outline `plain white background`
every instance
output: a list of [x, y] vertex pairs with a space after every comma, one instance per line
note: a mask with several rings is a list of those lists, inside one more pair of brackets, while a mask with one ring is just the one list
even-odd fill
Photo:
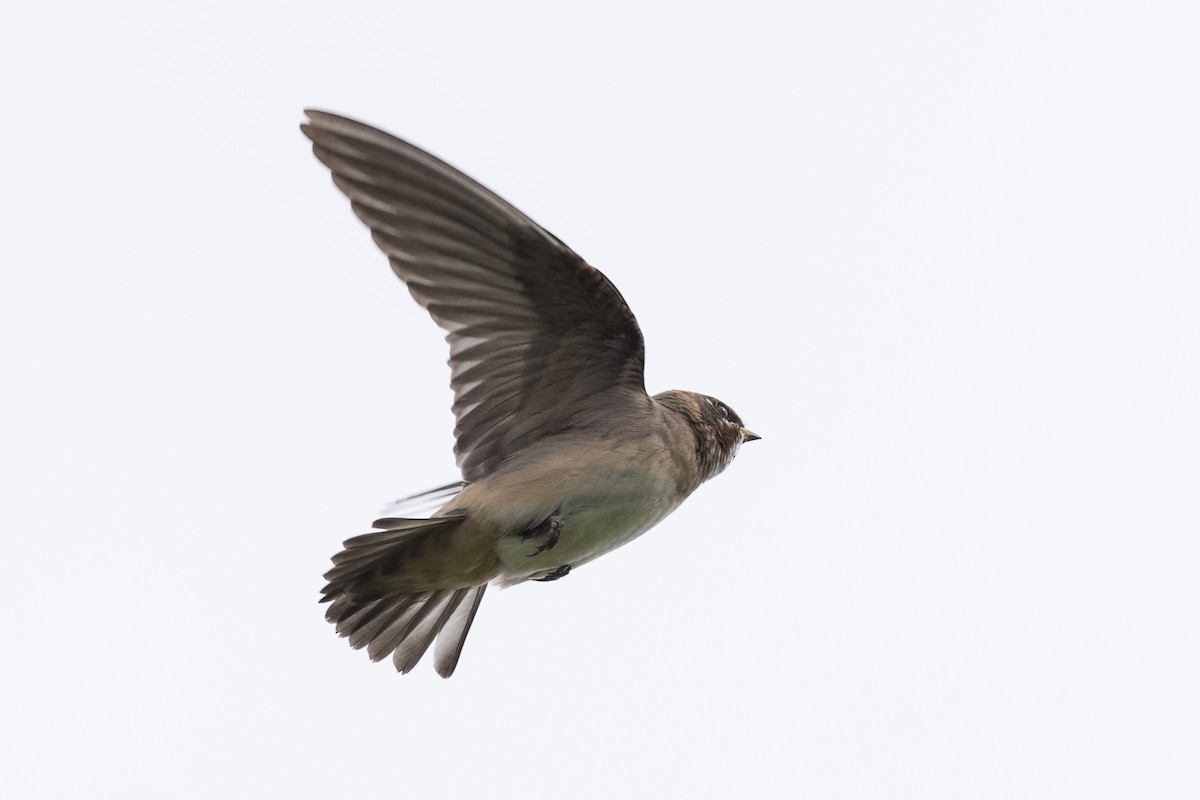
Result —
[[[606, 4], [521, 3], [25, 4], [0, 25], [0, 211], [4, 644], [0, 673], [0, 793], [7, 797], [740, 797], [927, 798], [1197, 797], [1200, 478], [1200, 134], [1198, 22], [1190, 3], [1006, 3]], [[440, 333], [395, 279], [296, 128], [309, 104], [365, 119], [427, 147], [504, 195], [609, 275], [637, 313], [647, 340], [647, 387], [692, 389], [722, 397], [765, 438], [646, 537], [558, 582], [488, 592], [456, 676], [442, 682], [426, 663], [404, 678], [337, 639], [316, 603], [328, 557], [388, 500], [455, 479], [446, 350]]]

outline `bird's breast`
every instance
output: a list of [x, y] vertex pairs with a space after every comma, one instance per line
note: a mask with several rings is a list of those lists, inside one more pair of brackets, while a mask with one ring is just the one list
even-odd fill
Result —
[[559, 539], [552, 547], [537, 553], [544, 540], [537, 536], [526, 539], [518, 534], [500, 538], [497, 549], [501, 565], [501, 583], [510, 584], [547, 574], [565, 565], [575, 568], [624, 545], [651, 528], [669, 514], [677, 504], [671, 501], [671, 486], [644, 475], [608, 475], [605, 485], [585, 494], [566, 495], [557, 511], [561, 524]]
[[[682, 502], [667, 452], [644, 446], [623, 451], [589, 442], [576, 449], [561, 441], [541, 459], [536, 452], [464, 491], [462, 500], [469, 503], [468, 514], [479, 520], [485, 520], [496, 533], [496, 551], [500, 564], [499, 584], [509, 585], [545, 575], [563, 566], [577, 567], [626, 544], [662, 520]], [[562, 522], [556, 543], [538, 553], [545, 535], [534, 529], [554, 515]]]

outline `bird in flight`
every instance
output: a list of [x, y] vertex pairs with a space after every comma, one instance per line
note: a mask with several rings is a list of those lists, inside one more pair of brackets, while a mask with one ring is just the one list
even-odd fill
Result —
[[326, 617], [355, 649], [365, 647], [373, 661], [391, 656], [396, 669], [407, 674], [433, 645], [435, 670], [445, 678], [452, 674], [487, 586], [554, 580], [643, 534], [679, 506], [696, 488], [728, 467], [742, 443], [758, 439], [729, 406], [707, 395], [675, 390], [651, 396], [644, 390], [644, 337], [617, 287], [563, 243], [497, 195], [429, 153], [366, 124], [311, 109], [301, 129], [398, 276], [446, 334], [449, 345], [457, 460], [464, 481], [417, 497], [441, 505], [428, 519], [389, 517], [375, 521], [374, 531], [347, 540], [325, 576]]

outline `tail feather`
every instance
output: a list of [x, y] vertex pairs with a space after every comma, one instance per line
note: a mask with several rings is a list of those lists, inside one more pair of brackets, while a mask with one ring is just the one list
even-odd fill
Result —
[[344, 542], [344, 548], [331, 559], [335, 566], [324, 575], [329, 584], [323, 591], [327, 599], [338, 592], [337, 584], [347, 583], [382, 565], [408, 548], [419, 547], [422, 540], [441, 531], [446, 531], [461, 524], [465, 517], [440, 517], [433, 520], [393, 520], [394, 527], [353, 537]]
[[390, 601], [386, 599], [379, 600], [367, 607], [370, 611], [356, 619], [350, 618], [345, 625], [339, 625], [337, 629], [340, 635], [347, 637], [352, 648], [361, 649], [366, 646], [387, 628], [415, 602], [419, 599], [419, 595], [407, 595]]
[[368, 653], [372, 660], [381, 660], [401, 645], [428, 616], [443, 603], [450, 590], [437, 590], [418, 596], [415, 602], [389, 626], [382, 631], [373, 639], [368, 647]]
[[463, 648], [464, 643], [487, 586], [484, 584], [468, 590], [470, 594], [463, 599], [449, 617], [438, 638], [435, 650], [435, 670], [444, 678], [450, 677], [454, 672]]
[[[461, 517], [443, 517], [426, 520], [390, 520], [388, 529], [348, 539], [343, 550], [333, 558], [334, 565], [327, 573], [322, 602], [329, 602], [326, 617], [356, 650], [365, 647], [370, 658], [377, 661], [392, 655], [396, 670], [406, 673], [412, 670], [436, 640], [435, 668], [444, 678], [452, 674], [487, 583], [474, 586], [429, 584], [429, 567], [459, 551]], [[442, 576], [451, 581], [458, 580], [452, 574]], [[423, 557], [433, 557], [434, 562], [422, 561]], [[452, 563], [463, 565], [456, 557]]]
[[327, 621], [335, 624], [338, 633], [345, 636], [350, 634], [369, 623], [385, 607], [382, 599], [367, 603], [355, 605], [351, 603], [350, 598], [343, 596], [333, 602], [327, 610], [326, 617]]
[[[420, 660], [438, 635], [443, 629], [453, 612], [471, 589], [457, 589], [448, 597], [439, 603], [439, 608], [428, 616], [420, 625], [416, 626], [394, 651], [393, 662], [397, 670], [405, 674], [411, 671]], [[428, 605], [433, 605], [432, 600]]]

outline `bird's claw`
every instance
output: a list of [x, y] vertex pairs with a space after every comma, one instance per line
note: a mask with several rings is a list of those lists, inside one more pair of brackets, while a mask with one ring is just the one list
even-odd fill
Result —
[[563, 527], [563, 522], [560, 516], [552, 515], [537, 526], [522, 533], [522, 541], [540, 535], [544, 538], [541, 543], [530, 556], [532, 557], [551, 549], [558, 543]]
[[539, 578], [533, 579], [540, 582], [545, 582], [557, 580], [567, 575], [571, 570], [571, 565], [562, 565], [544, 576]]

